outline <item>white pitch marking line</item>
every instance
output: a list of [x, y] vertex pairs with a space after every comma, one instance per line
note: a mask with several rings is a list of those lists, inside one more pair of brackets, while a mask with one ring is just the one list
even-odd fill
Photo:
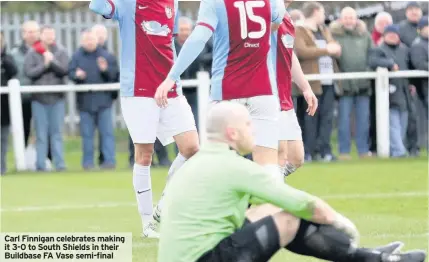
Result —
[[[55, 211], [79, 209], [107, 208], [111, 208], [131, 206], [135, 206], [136, 204], [132, 202], [107, 202], [103, 203], [99, 203], [78, 205], [66, 205], [44, 206], [28, 206], [18, 207], [4, 208], [0, 209], [0, 212], [27, 212], [50, 211]], [[348, 194], [327, 195], [320, 198], [325, 199], [336, 199], [340, 200], [355, 199], [375, 199], [398, 198], [398, 197], [411, 198], [425, 197], [429, 196], [429, 192], [399, 192], [395, 193], [388, 193]]]

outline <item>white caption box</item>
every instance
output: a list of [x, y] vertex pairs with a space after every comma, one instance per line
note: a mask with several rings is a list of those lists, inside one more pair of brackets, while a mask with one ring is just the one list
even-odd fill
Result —
[[10, 233], [0, 233], [0, 261], [9, 261], [13, 262], [30, 261], [55, 261], [110, 262], [132, 262], [132, 233], [118, 233], [114, 232], [110, 233], [22, 233], [10, 232]]

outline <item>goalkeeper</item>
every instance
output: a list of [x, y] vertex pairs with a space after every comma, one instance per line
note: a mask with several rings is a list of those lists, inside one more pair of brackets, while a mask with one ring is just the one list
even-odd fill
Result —
[[[280, 249], [284, 247], [291, 251], [299, 254], [337, 262], [423, 262], [426, 254], [420, 251], [409, 252], [404, 254], [391, 254], [392, 250], [385, 252], [386, 248], [380, 250], [355, 247], [360, 235], [352, 222], [332, 209], [329, 205], [318, 198], [288, 186], [256, 164], [237, 155], [236, 151], [242, 154], [250, 152], [253, 146], [251, 120], [246, 108], [238, 103], [230, 102], [222, 102], [215, 105], [209, 113], [207, 121], [207, 133], [208, 141], [195, 156], [185, 163], [168, 185], [161, 225], [158, 262], [238, 262], [267, 261]], [[262, 205], [246, 210], [249, 203]], [[265, 202], [279, 207], [286, 212], [278, 212], [276, 208]]]

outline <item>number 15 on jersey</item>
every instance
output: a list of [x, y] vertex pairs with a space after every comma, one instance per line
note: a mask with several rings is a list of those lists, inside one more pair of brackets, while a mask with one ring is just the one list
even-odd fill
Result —
[[[247, 38], [254, 39], [258, 39], [264, 36], [267, 30], [267, 26], [265, 20], [260, 16], [254, 14], [254, 8], [260, 8], [265, 6], [265, 1], [247, 1], [249, 2], [240, 1], [234, 2], [234, 7], [238, 9], [240, 18], [241, 37], [243, 40]], [[261, 30], [257, 31], [248, 32], [248, 20], [253, 21], [251, 22], [257, 23], [261, 26]]]

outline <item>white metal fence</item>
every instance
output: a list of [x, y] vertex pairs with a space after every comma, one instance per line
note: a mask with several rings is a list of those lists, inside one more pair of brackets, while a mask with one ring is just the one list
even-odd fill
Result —
[[[425, 71], [406, 71], [390, 72], [384, 68], [378, 68], [376, 72], [343, 73], [306, 75], [307, 80], [320, 80], [331, 79], [336, 80], [359, 79], [375, 79], [376, 87], [377, 143], [377, 152], [380, 157], [386, 158], [390, 156], [389, 147], [389, 78], [414, 78], [429, 77], [429, 72]], [[18, 171], [25, 170], [26, 166], [24, 153], [25, 149], [21, 100], [21, 93], [54, 92], [74, 92], [97, 91], [111, 91], [119, 89], [119, 84], [87, 85], [32, 86], [21, 86], [18, 80], [14, 79], [9, 81], [8, 87], [0, 89], [0, 94], [9, 93], [9, 102], [14, 150], [16, 167]], [[197, 87], [199, 126], [201, 141], [204, 141], [206, 137], [205, 128], [205, 119], [209, 100], [210, 78], [208, 72], [199, 72], [196, 80], [184, 80], [182, 83], [184, 88]]]

